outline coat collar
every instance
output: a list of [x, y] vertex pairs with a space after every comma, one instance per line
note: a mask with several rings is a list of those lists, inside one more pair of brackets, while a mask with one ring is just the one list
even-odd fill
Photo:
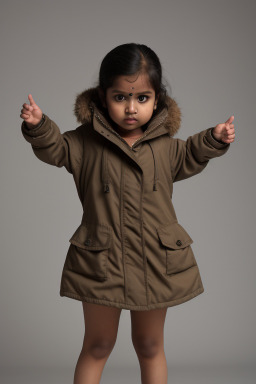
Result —
[[[93, 128], [104, 134], [102, 130], [102, 126], [107, 126], [118, 135], [111, 127], [111, 123], [108, 119], [107, 115], [103, 109], [102, 109], [98, 94], [97, 88], [90, 88], [77, 95], [74, 107], [74, 113], [77, 119], [77, 122], [84, 124], [93, 124]], [[168, 96], [167, 100], [168, 108], [163, 110], [154, 116], [151, 120], [139, 141], [141, 141], [147, 134], [147, 138], [151, 138], [168, 133], [171, 138], [180, 128], [181, 116], [181, 112], [175, 100]], [[106, 145], [104, 145], [102, 153], [101, 180], [103, 187], [104, 193], [108, 193], [112, 190], [110, 189], [111, 181], [109, 174], [108, 159], [109, 154], [108, 141], [106, 141]], [[157, 181], [157, 159], [154, 152], [154, 143], [149, 140], [148, 144], [150, 147], [153, 158], [154, 169], [153, 170], [154, 177], [152, 185], [153, 192], [158, 190]], [[142, 169], [137, 158], [126, 142], [122, 147], [123, 151]], [[118, 140], [118, 146], [123, 141]], [[112, 138], [113, 141], [115, 134]], [[120, 139], [125, 142], [121, 137]]]
[[[104, 110], [101, 106], [100, 100], [99, 99], [97, 87], [93, 88], [89, 88], [81, 93], [77, 94], [74, 106], [74, 113], [79, 123], [84, 124], [92, 122], [95, 113], [107, 124], [111, 124], [108, 119]], [[181, 112], [179, 107], [177, 103], [174, 99], [167, 95], [167, 99], [168, 109], [163, 110], [152, 118], [149, 125], [148, 124], [147, 130], [150, 130], [156, 126], [163, 122], [165, 128], [171, 137], [175, 135], [180, 128], [181, 120]]]

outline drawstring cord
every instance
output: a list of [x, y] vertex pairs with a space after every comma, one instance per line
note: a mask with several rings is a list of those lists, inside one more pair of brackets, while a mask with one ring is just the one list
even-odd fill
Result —
[[108, 156], [106, 145], [103, 146], [102, 155], [102, 177], [103, 187], [104, 193], [109, 193], [110, 191], [110, 189], [109, 184], [110, 184], [108, 168], [108, 161], [107, 154]]
[[153, 187], [153, 191], [157, 191], [157, 171], [155, 157], [152, 146], [149, 141], [148, 143], [151, 149], [153, 157], [154, 163], [154, 178]]

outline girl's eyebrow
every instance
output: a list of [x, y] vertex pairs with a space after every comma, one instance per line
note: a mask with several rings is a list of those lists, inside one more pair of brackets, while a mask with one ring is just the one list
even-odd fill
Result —
[[[112, 90], [112, 94], [113, 93], [128, 94], [132, 92], [126, 92], [118, 90]], [[143, 94], [152, 94], [152, 91], [146, 91], [142, 92], [134, 93], [134, 95]]]

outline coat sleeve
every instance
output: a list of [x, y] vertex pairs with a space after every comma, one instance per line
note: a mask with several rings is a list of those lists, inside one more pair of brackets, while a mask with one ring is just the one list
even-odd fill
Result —
[[69, 173], [73, 174], [74, 170], [81, 164], [83, 153], [83, 149], [82, 126], [72, 130], [61, 133], [59, 128], [54, 121], [53, 121], [45, 114], [45, 120], [43, 124], [29, 130], [24, 120], [22, 123], [21, 130], [24, 137], [31, 145], [33, 151], [37, 158], [46, 163], [59, 167], [65, 167]]
[[187, 138], [189, 139], [185, 140], [175, 138], [171, 138], [170, 153], [170, 161], [172, 177], [173, 182], [179, 181], [188, 178], [201, 172], [207, 165], [210, 159], [221, 156], [226, 153], [230, 146], [230, 143], [225, 143], [217, 140], [213, 137], [212, 132], [213, 128], [208, 128]]

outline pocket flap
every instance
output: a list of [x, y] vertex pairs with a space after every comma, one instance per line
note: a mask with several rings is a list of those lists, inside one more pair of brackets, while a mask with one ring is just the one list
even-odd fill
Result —
[[174, 222], [174, 223], [163, 226], [157, 228], [157, 232], [161, 242], [164, 246], [170, 248], [174, 249], [178, 249], [183, 248], [193, 243], [192, 239], [186, 231], [178, 222]]
[[99, 224], [90, 224], [86, 225], [82, 223], [76, 230], [70, 239], [69, 242], [83, 249], [90, 250], [96, 250], [94, 251], [106, 249], [110, 248], [112, 238], [111, 234], [111, 228], [105, 225]]

